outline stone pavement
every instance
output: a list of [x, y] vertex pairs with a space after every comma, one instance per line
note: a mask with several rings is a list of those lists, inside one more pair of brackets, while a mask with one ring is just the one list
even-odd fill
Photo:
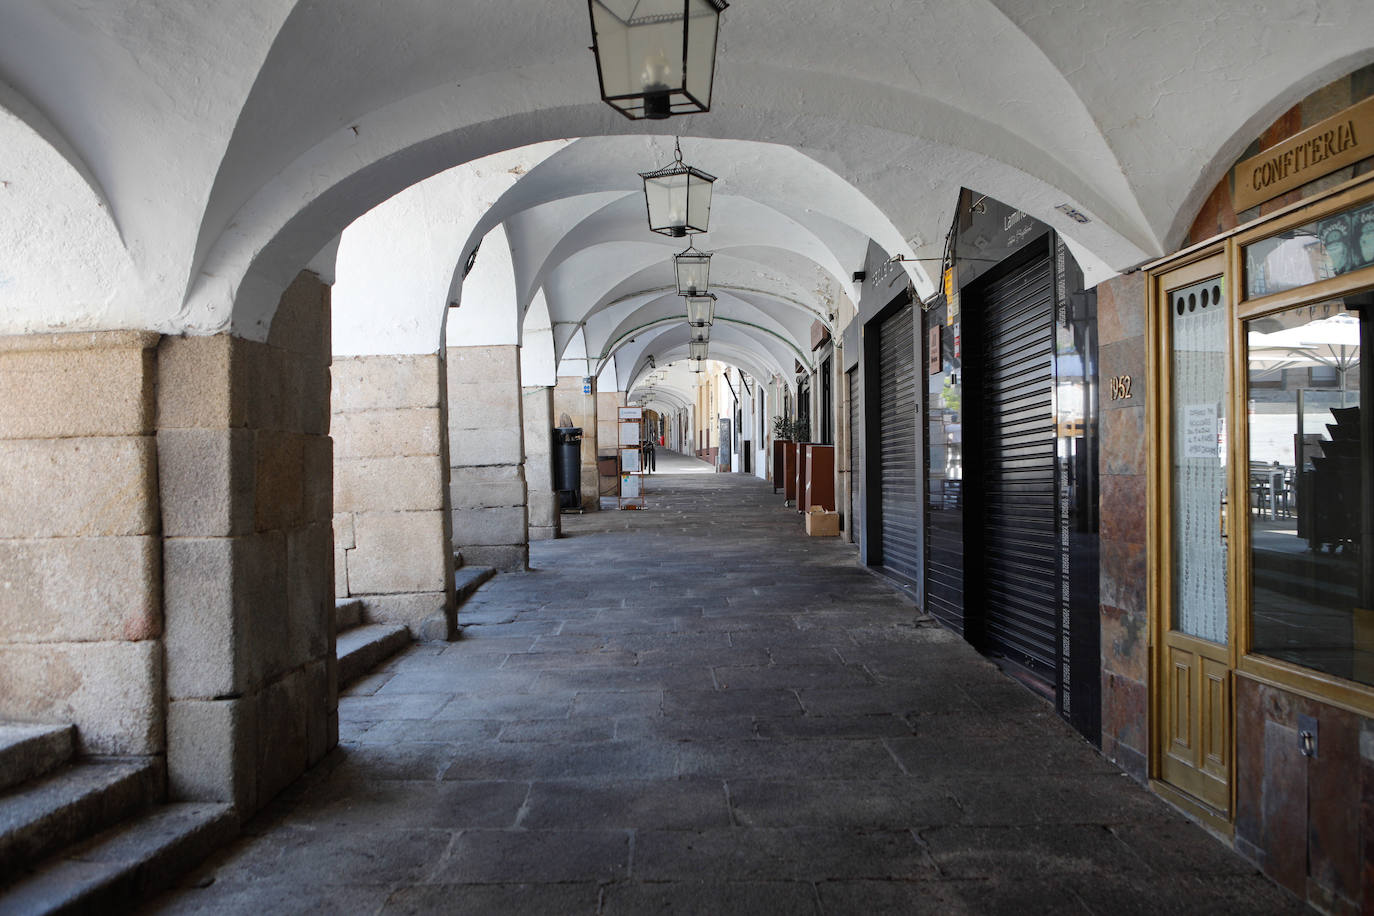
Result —
[[739, 475], [659, 475], [649, 485], [649, 509], [564, 517], [567, 538], [530, 545], [535, 572], [498, 576], [464, 610], [464, 641], [416, 646], [352, 688], [340, 701], [341, 746], [251, 824], [245, 836], [148, 909], [160, 913], [754, 914], [991, 913], [1298, 913], [1304, 908], [1237, 857], [1109, 765], [1055, 716], [1050, 707], [926, 618], [884, 581], [857, 566], [853, 549], [836, 539], [811, 539], [766, 483]]

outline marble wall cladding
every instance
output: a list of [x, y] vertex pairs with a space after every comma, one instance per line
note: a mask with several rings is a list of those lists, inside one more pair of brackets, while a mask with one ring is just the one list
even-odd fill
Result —
[[[1369, 851], [1372, 845], [1370, 807], [1374, 794], [1374, 720], [1237, 675], [1236, 846], [1278, 882], [1323, 911], [1337, 913], [1368, 912], [1373, 905]], [[1311, 716], [1318, 724], [1318, 751], [1314, 757], [1304, 757], [1299, 748], [1299, 716]]]
[[[1234, 164], [1203, 201], [1180, 248], [1202, 241], [1286, 206], [1303, 200], [1350, 179], [1374, 170], [1374, 156], [1336, 171], [1256, 207], [1237, 212], [1234, 208]], [[1245, 160], [1356, 103], [1374, 94], [1374, 64], [1337, 79], [1316, 91], [1282, 114], [1259, 135], [1237, 158], [1237, 162]]]
[[[1101, 649], [1103, 689], [1103, 749], [1106, 756], [1142, 782], [1146, 778], [1148, 703], [1148, 647], [1146, 527], [1147, 509], [1147, 468], [1145, 344], [1145, 287], [1143, 275], [1137, 273], [1114, 278], [1098, 286], [1099, 358], [1102, 398], [1099, 464], [1100, 484], [1100, 555]], [[1111, 398], [1108, 378], [1129, 377], [1130, 397]]]

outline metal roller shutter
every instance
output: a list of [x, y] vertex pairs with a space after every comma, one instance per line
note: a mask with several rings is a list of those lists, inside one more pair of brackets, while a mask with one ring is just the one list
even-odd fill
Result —
[[880, 446], [879, 485], [881, 504], [881, 563], [885, 570], [907, 581], [919, 582], [921, 574], [921, 551], [920, 546], [922, 509], [918, 489], [918, 464], [916, 428], [919, 420], [914, 340], [914, 307], [909, 304], [881, 323], [879, 330], [879, 386]]
[[849, 408], [849, 446], [850, 492], [849, 515], [845, 522], [852, 541], [857, 544], [859, 540], [856, 524], [860, 507], [864, 476], [862, 456], [864, 430], [861, 386], [858, 381], [858, 370], [854, 369], [846, 372], [847, 393]]
[[1053, 405], [1053, 314], [1051, 260], [1041, 258], [989, 284], [981, 303], [984, 319], [982, 355], [982, 460], [984, 641], [988, 649], [1000, 652], [1053, 682], [1056, 674], [1057, 559], [1055, 501], [1055, 435]]
[[[945, 470], [931, 467], [927, 480], [926, 517], [926, 610], [955, 632], [962, 633], [964, 625], [964, 540], [962, 480], [947, 478]], [[936, 443], [944, 443], [949, 434], [942, 421], [938, 424], [932, 419], [926, 440], [927, 448], [933, 450]], [[925, 338], [944, 323], [945, 310], [941, 308], [926, 313]], [[955, 442], [949, 446], [958, 448], [963, 443]]]

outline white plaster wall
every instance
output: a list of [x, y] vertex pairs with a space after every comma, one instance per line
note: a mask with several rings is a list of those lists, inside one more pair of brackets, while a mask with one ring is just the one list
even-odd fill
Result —
[[[437, 353], [446, 319], [449, 346], [512, 345], [519, 343], [519, 319], [516, 312], [509, 248], [500, 229], [488, 233], [467, 284], [462, 283], [463, 251], [474, 229], [491, 204], [539, 162], [567, 144], [555, 141], [490, 156], [447, 170], [403, 190], [358, 218], [343, 231], [338, 251], [333, 296], [333, 343], [335, 355]], [[456, 283], [477, 291], [466, 304], [453, 293]], [[461, 302], [458, 309], [446, 308], [455, 298]]]
[[489, 232], [478, 250], [474, 268], [462, 283], [461, 296], [457, 298], [458, 308], [449, 308], [446, 335], [449, 346], [518, 345], [520, 341], [521, 321], [517, 300], [511, 252], [504, 230], [498, 228]]
[[546, 303], [540, 294], [535, 299], [525, 315], [520, 353], [522, 383], [527, 386], [538, 385], [553, 387], [557, 380], [557, 363], [554, 351], [553, 334]]

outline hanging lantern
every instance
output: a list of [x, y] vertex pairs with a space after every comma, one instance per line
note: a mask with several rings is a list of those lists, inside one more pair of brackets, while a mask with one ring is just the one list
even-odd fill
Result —
[[690, 296], [685, 299], [687, 319], [687, 323], [694, 328], [710, 326], [713, 322], [716, 298], [712, 293], [707, 295]]
[[726, 0], [588, 0], [602, 100], [630, 119], [665, 119], [673, 115], [703, 112], [710, 110], [720, 12], [728, 6]]
[[639, 173], [643, 180], [650, 230], [676, 238], [708, 231], [712, 189], [716, 177], [683, 163], [680, 144], [675, 144], [675, 163], [653, 172]]
[[709, 269], [712, 253], [699, 251], [689, 244], [689, 248], [673, 256], [679, 296], [697, 296], [704, 295], [708, 288]]
[[689, 359], [700, 361], [706, 359], [708, 343], [704, 340], [693, 340], [689, 342], [688, 354], [689, 352]]
[[706, 344], [709, 340], [710, 330], [709, 326], [702, 326], [698, 327], [693, 327], [691, 333], [691, 342]]

